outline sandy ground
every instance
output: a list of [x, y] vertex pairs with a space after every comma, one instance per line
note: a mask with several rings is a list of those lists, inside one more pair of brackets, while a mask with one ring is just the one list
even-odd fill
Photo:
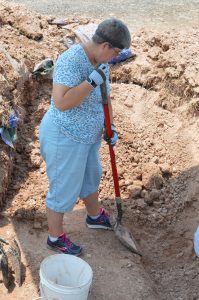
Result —
[[[90, 299], [122, 299], [131, 300], [132, 296], [136, 299], [141, 299], [142, 295], [146, 299], [152, 300], [158, 299], [153, 288], [153, 284], [150, 278], [146, 273], [143, 266], [141, 266], [140, 259], [126, 250], [114, 236], [112, 232], [91, 231], [85, 227], [84, 221], [85, 217], [85, 210], [81, 208], [77, 208], [73, 213], [65, 218], [64, 227], [73, 239], [82, 245], [84, 249], [84, 253], [81, 257], [91, 265], [94, 273], [93, 282], [91, 290]], [[4, 299], [14, 300], [15, 299], [34, 299], [38, 297], [39, 287], [38, 267], [43, 259], [54, 252], [46, 249], [45, 245], [46, 237], [46, 230], [42, 229], [34, 229], [30, 222], [24, 223], [16, 222], [12, 222], [6, 225], [1, 221], [2, 230], [0, 230], [0, 234], [5, 236], [5, 230], [7, 235], [13, 234], [13, 229], [22, 248], [23, 254], [22, 260], [23, 264], [23, 283], [22, 287], [13, 286], [9, 294], [5, 287], [0, 284]]]
[[[198, 159], [199, 143], [198, 131], [199, 123], [199, 83], [198, 79], [199, 63], [197, 38], [199, 34], [197, 27], [185, 32], [171, 31], [164, 32], [140, 30], [135, 33], [132, 49], [136, 57], [125, 62], [111, 67], [111, 95], [116, 123], [119, 134], [119, 140], [116, 151], [119, 178], [124, 210], [124, 222], [133, 234], [143, 254], [142, 259], [131, 253], [119, 243], [112, 232], [90, 231], [84, 226], [85, 210], [82, 202], [78, 201], [75, 211], [65, 218], [65, 229], [73, 240], [82, 244], [84, 251], [82, 258], [89, 262], [94, 271], [94, 277], [91, 299], [127, 299], [199, 300], [198, 277], [199, 262], [193, 251], [193, 235], [199, 223], [198, 213], [199, 205], [198, 197], [199, 191], [198, 185], [199, 177]], [[48, 56], [55, 60], [58, 54], [66, 49], [63, 42], [68, 37], [75, 37], [73, 29], [80, 24], [88, 23], [90, 19], [77, 17], [68, 19], [66, 27], [62, 28], [47, 23], [50, 18], [8, 5], [6, 1], [0, 1], [0, 17], [2, 37], [2, 45], [17, 63], [21, 63], [23, 72], [14, 70], [4, 52], [0, 51], [0, 94], [4, 102], [11, 99], [21, 112], [22, 123], [18, 131], [18, 141], [15, 152], [10, 151], [8, 147], [0, 143], [0, 159], [1, 163], [0, 182], [0, 200], [1, 206], [0, 235], [6, 237], [16, 236], [22, 252], [23, 287], [11, 286], [8, 292], [0, 281], [3, 299], [33, 299], [39, 296], [39, 266], [43, 258], [52, 253], [46, 249], [47, 227], [45, 212], [45, 197], [48, 187], [44, 163], [39, 154], [38, 130], [41, 119], [49, 106], [52, 83], [49, 78], [25, 76], [25, 65], [29, 72], [33, 70], [35, 64]], [[111, 214], [116, 214], [113, 184], [107, 147], [103, 142], [101, 155], [104, 171], [100, 188], [100, 201]]]
[[150, 29], [155, 29], [157, 28], [167, 30], [173, 28], [178, 28], [178, 30], [182, 30], [190, 28], [190, 27], [199, 25], [199, 0], [193, 0], [188, 1], [184, 0], [173, 0], [172, 2], [168, 0], [159, 1], [155, 0], [151, 1], [145, 0], [140, 1], [134, 0], [128, 0], [123, 3], [119, 0], [109, 1], [101, 0], [103, 1], [91, 0], [77, 1], [61, 0], [58, 1], [54, 0], [50, 1], [44, 0], [41, 1], [37, 0], [32, 1], [30, 0], [9, 1], [24, 4], [28, 7], [42, 14], [52, 14], [58, 16], [66, 17], [78, 15], [95, 18], [96, 19], [102, 19], [111, 17], [115, 17], [124, 20], [130, 28], [132, 32], [143, 27]]

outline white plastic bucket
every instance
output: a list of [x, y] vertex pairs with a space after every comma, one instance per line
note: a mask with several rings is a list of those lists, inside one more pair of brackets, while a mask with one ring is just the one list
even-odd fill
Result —
[[81, 259], [75, 256], [64, 254], [56, 254], [46, 257], [42, 262], [40, 266], [40, 288], [41, 296], [48, 299], [65, 300], [87, 300], [92, 281], [93, 273], [91, 268], [88, 263]]

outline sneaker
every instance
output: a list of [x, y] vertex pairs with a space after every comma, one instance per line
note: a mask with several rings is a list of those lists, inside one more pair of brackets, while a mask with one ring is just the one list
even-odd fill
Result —
[[110, 222], [110, 215], [106, 212], [104, 208], [100, 208], [100, 216], [96, 219], [94, 219], [87, 215], [86, 222], [86, 226], [87, 224], [88, 228], [97, 229], [105, 229], [112, 230], [112, 226]]
[[81, 255], [82, 249], [80, 246], [76, 245], [75, 244], [71, 242], [69, 238], [67, 238], [65, 233], [63, 233], [58, 237], [57, 241], [53, 242], [51, 241], [49, 237], [48, 236], [47, 243], [47, 247], [52, 250], [60, 253], [69, 254], [77, 256]]

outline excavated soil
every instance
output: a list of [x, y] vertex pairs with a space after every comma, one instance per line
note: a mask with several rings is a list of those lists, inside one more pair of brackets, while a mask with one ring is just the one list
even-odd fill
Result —
[[[90, 232], [84, 225], [85, 210], [82, 201], [78, 200], [75, 211], [65, 218], [65, 227], [71, 238], [82, 244], [84, 248], [83, 258], [89, 262], [94, 271], [94, 281], [91, 295], [91, 299], [132, 299], [195, 300], [199, 299], [199, 262], [193, 251], [193, 235], [199, 223], [198, 211], [199, 207], [199, 168], [198, 164], [199, 138], [199, 58], [198, 49], [199, 27], [185, 32], [170, 31], [164, 32], [141, 30], [134, 33], [132, 47], [135, 57], [124, 62], [111, 67], [111, 95], [114, 112], [114, 118], [119, 134], [119, 140], [116, 150], [117, 163], [124, 210], [124, 221], [135, 237], [143, 255], [142, 260], [130, 253], [117, 241], [111, 232]], [[4, 299], [33, 299], [39, 296], [39, 265], [43, 258], [52, 253], [45, 248], [47, 232], [47, 225], [45, 213], [45, 197], [48, 187], [45, 166], [39, 153], [38, 130], [41, 119], [50, 104], [52, 80], [48, 78], [31, 76], [31, 72], [36, 64], [42, 60], [49, 57], [55, 61], [58, 55], [67, 48], [64, 43], [66, 37], [75, 38], [74, 30], [77, 26], [95, 21], [88, 18], [77, 17], [68, 19], [66, 26], [61, 27], [47, 23], [54, 17], [36, 14], [18, 6], [9, 4], [5, 1], [0, 1], [0, 27], [1, 33], [0, 56], [0, 94], [1, 100], [18, 108], [21, 115], [21, 122], [18, 129], [18, 138], [15, 151], [0, 142], [0, 200], [1, 206], [0, 235], [6, 237], [15, 236], [19, 243], [22, 251], [23, 275], [23, 283], [21, 288], [12, 285], [8, 292], [0, 282]], [[100, 188], [100, 201], [112, 214], [116, 213], [113, 184], [107, 145], [102, 144], [101, 155], [104, 170]]]

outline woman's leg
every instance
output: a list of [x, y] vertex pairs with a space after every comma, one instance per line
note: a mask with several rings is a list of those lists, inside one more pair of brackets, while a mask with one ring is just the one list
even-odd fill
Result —
[[92, 216], [96, 216], [100, 214], [100, 205], [98, 199], [98, 186], [99, 186], [102, 173], [102, 168], [100, 158], [99, 156], [100, 142], [99, 142], [90, 146], [90, 148], [87, 159], [84, 177], [80, 194], [80, 198], [83, 199], [87, 210], [88, 215]]
[[40, 127], [40, 147], [42, 155], [46, 163], [47, 172], [49, 183], [49, 188], [46, 200], [46, 208], [49, 231], [49, 235], [47, 241], [48, 248], [57, 251], [68, 254], [79, 255], [81, 252], [81, 247], [72, 243], [63, 231], [63, 220], [64, 212], [71, 211], [75, 203], [80, 191], [83, 178], [84, 170], [86, 163], [82, 164], [82, 151], [85, 156], [87, 155], [87, 147], [83, 147], [70, 139], [63, 134], [58, 126], [52, 123], [50, 116], [46, 114]]
[[59, 237], [63, 232], [63, 218], [64, 214], [63, 213], [59, 213], [52, 210], [48, 208], [46, 208], [47, 216], [48, 225], [49, 229], [49, 235], [52, 237]]
[[82, 200], [84, 200], [84, 203], [86, 207], [88, 215], [93, 216], [95, 216], [99, 215], [100, 211], [100, 205], [98, 199], [98, 192], [95, 192]]
[[80, 196], [84, 201], [87, 210], [87, 214], [86, 223], [89, 228], [113, 229], [110, 223], [109, 216], [103, 208], [101, 208], [98, 199], [98, 192], [97, 192], [101, 177], [102, 172], [102, 168], [100, 159], [99, 154], [100, 143], [95, 143], [91, 148], [88, 156], [84, 179]]

